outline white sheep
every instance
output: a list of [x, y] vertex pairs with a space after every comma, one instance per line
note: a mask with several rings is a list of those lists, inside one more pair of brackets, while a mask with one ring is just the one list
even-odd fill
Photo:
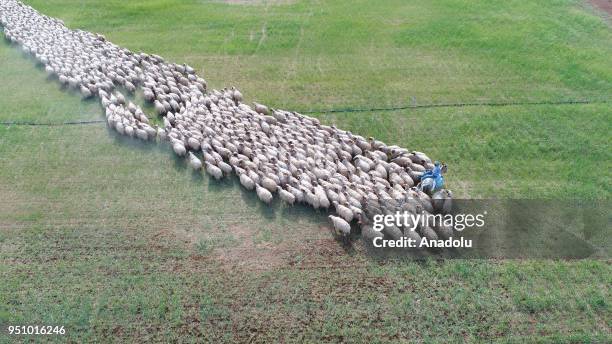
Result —
[[241, 185], [244, 187], [248, 190], [253, 190], [255, 187], [255, 182], [246, 174], [241, 174], [239, 178]]
[[188, 155], [189, 164], [193, 169], [197, 171], [201, 169], [202, 168], [202, 164], [201, 160], [196, 157], [192, 152], [189, 152]]
[[294, 204], [296, 199], [294, 195], [290, 192], [281, 188], [279, 188], [279, 196], [281, 200], [290, 205], [292, 205]]
[[183, 156], [185, 155], [187, 151], [184, 145], [181, 141], [177, 140], [173, 140], [172, 147], [175, 153], [179, 156]]
[[254, 102], [255, 107], [255, 111], [258, 113], [265, 115], [269, 115], [269, 111], [268, 107], [262, 104], [261, 104]]
[[261, 185], [265, 188], [271, 192], [276, 192], [278, 187], [276, 182], [269, 177], [265, 176], [261, 178]]
[[334, 202], [334, 206], [339, 216], [341, 217], [346, 221], [350, 223], [353, 220], [354, 216], [353, 211], [349, 208], [340, 204], [337, 203], [339, 202]]
[[267, 204], [269, 204], [272, 202], [273, 196], [271, 192], [258, 184], [256, 184], [256, 192], [259, 199], [263, 202]]
[[213, 177], [218, 180], [222, 178], [223, 178], [223, 174], [222, 170], [218, 167], [208, 162], [205, 162], [206, 169], [207, 173]]
[[332, 222], [335, 233], [338, 236], [344, 238], [348, 237], [350, 235], [351, 229], [350, 224], [343, 219], [339, 217], [331, 215], [328, 216]]

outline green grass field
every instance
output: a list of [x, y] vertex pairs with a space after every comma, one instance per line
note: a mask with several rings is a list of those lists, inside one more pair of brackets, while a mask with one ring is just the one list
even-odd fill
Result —
[[[102, 124], [48, 127], [0, 126], [0, 323], [65, 325], [69, 342], [100, 342], [114, 336], [118, 342], [173, 341], [196, 341], [311, 342], [477, 341], [526, 342], [606, 342], [612, 338], [612, 270], [609, 260], [556, 261], [550, 260], [522, 260], [372, 261], [358, 249], [348, 252], [329, 235], [326, 214], [301, 207], [263, 207], [254, 194], [241, 190], [234, 179], [219, 183], [193, 173], [164, 146], [146, 145], [115, 136]], [[457, 197], [484, 198], [610, 199], [612, 162], [612, 23], [582, 1], [227, 1], [123, 1], [25, 0], [44, 14], [62, 18], [69, 27], [104, 33], [113, 43], [193, 65], [212, 87], [238, 86], [247, 98], [279, 108], [304, 111], [343, 108], [375, 108], [417, 104], [493, 102], [549, 102], [589, 99], [593, 104], [454, 107], [349, 113], [315, 114], [324, 122], [423, 152], [450, 165], [446, 181]], [[65, 92], [17, 48], [0, 43], [0, 121], [58, 122], [104, 118], [99, 105]]]

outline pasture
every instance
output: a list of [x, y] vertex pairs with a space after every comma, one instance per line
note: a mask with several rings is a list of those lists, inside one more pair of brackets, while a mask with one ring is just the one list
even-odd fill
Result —
[[[59, 126], [0, 126], [0, 323], [64, 325], [71, 342], [98, 341], [114, 335], [118, 341], [176, 341], [180, 335], [187, 341], [332, 341], [368, 342], [407, 341], [488, 341], [601, 342], [611, 339], [610, 260], [557, 261], [537, 260], [371, 261], [358, 246], [347, 250], [330, 236], [326, 214], [301, 207], [263, 206], [254, 195], [239, 188], [235, 178], [220, 183], [193, 172], [164, 146], [147, 145], [113, 135], [103, 124]], [[31, 0], [26, 2], [45, 14], [63, 19], [69, 27], [99, 32], [118, 45], [161, 55], [172, 61], [189, 63], [215, 88], [237, 86], [249, 101], [258, 101], [273, 107], [312, 113], [323, 122], [422, 152], [449, 164], [448, 185], [459, 198], [609, 199], [611, 191], [612, 69], [612, 29], [607, 18], [582, 1], [321, 1], [119, 1]], [[103, 119], [99, 104], [65, 92], [17, 48], [0, 43], [0, 121], [56, 122]], [[517, 103], [522, 105], [407, 108], [393, 111], [326, 112], [330, 109], [364, 109], [463, 103]]]

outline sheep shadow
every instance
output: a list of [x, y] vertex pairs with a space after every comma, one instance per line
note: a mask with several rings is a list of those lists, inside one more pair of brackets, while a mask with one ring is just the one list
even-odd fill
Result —
[[213, 194], [221, 194], [231, 191], [238, 190], [240, 197], [245, 204], [250, 207], [256, 209], [258, 214], [267, 220], [275, 220], [280, 215], [290, 222], [296, 222], [305, 219], [314, 224], [324, 224], [328, 225], [326, 219], [330, 212], [322, 210], [316, 210], [308, 206], [302, 204], [288, 205], [281, 201], [277, 193], [270, 204], [266, 204], [259, 200], [255, 190], [248, 190], [241, 186], [239, 179], [234, 172], [224, 178], [217, 180], [208, 175], [204, 169], [197, 171], [190, 168], [186, 158], [178, 156], [174, 153], [170, 145], [164, 142], [150, 141], [145, 141], [119, 134], [115, 131], [107, 127], [108, 136], [112, 139], [117, 146], [128, 147], [149, 154], [157, 152], [169, 157], [173, 163], [173, 167], [177, 170], [183, 172], [187, 170], [191, 170], [191, 182], [196, 183], [205, 183], [207, 191]]
[[[107, 132], [108, 136], [114, 143], [117, 146], [127, 147], [144, 152], [169, 152], [168, 147], [164, 147], [160, 145], [153, 141], [143, 141], [139, 139], [120, 134], [107, 126]], [[185, 166], [179, 160], [175, 158], [175, 167], [179, 168], [181, 165]]]

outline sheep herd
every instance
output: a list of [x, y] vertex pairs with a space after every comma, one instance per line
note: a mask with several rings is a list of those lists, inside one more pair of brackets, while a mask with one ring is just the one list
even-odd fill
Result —
[[[67, 88], [77, 90], [84, 98], [98, 97], [105, 112], [108, 126], [120, 134], [146, 141], [168, 142], [175, 154], [186, 159], [189, 166], [195, 170], [203, 170], [217, 180], [235, 173], [244, 189], [254, 190], [261, 201], [270, 204], [275, 196], [289, 205], [303, 203], [318, 209], [333, 211], [334, 215], [329, 216], [337, 235], [348, 239], [352, 223], [358, 224], [365, 239], [382, 237], [394, 239], [426, 237], [430, 239], [449, 238], [453, 229], [441, 225], [436, 227], [420, 226], [413, 232], [398, 226], [388, 226], [380, 232], [373, 229], [372, 222], [375, 215], [408, 211], [415, 214], [441, 212], [453, 196], [449, 190], [427, 190], [417, 187], [424, 172], [434, 168], [432, 161], [423, 153], [385, 144], [372, 138], [366, 138], [334, 127], [321, 124], [317, 119], [288, 111], [272, 109], [257, 103], [252, 107], [242, 102], [244, 96], [236, 89], [208, 90], [206, 81], [196, 75], [193, 67], [168, 62], [158, 55], [132, 52], [107, 41], [104, 36], [80, 30], [69, 30], [61, 20], [42, 15], [32, 8], [16, 0], [0, 0], [0, 22], [7, 40], [18, 45], [43, 65], [47, 73]], [[125, 97], [138, 92], [151, 103], [163, 123], [163, 127], [154, 126], [142, 109]]]

